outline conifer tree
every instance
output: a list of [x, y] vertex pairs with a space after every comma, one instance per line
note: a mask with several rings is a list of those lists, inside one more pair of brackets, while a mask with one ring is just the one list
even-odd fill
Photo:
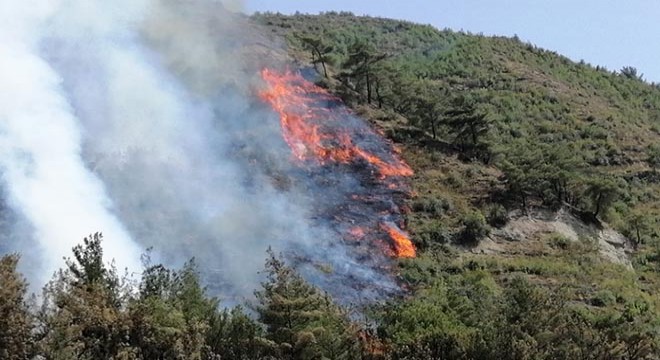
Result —
[[479, 157], [488, 160], [490, 154], [489, 145], [485, 140], [491, 126], [491, 122], [485, 113], [478, 111], [475, 105], [471, 101], [462, 96], [455, 99], [450, 109], [445, 112], [445, 120], [447, 124], [454, 136], [454, 143], [459, 146], [461, 150], [473, 153]]
[[230, 310], [226, 309], [217, 313], [209, 319], [210, 328], [206, 336], [206, 342], [209, 352], [221, 359], [248, 360], [261, 359], [265, 349], [269, 348], [269, 342], [263, 338], [262, 327], [246, 314], [241, 307], [236, 307]]
[[136, 348], [139, 355], [144, 358], [175, 358], [196, 359], [213, 358], [213, 353], [206, 344], [211, 320], [217, 312], [218, 300], [207, 296], [206, 290], [201, 284], [194, 260], [187, 262], [181, 270], [175, 271], [168, 269], [162, 265], [150, 265], [147, 257], [139, 289], [139, 296], [129, 302], [128, 313], [132, 322], [130, 338], [131, 345]]
[[349, 323], [345, 316], [337, 306], [333, 304], [329, 297], [321, 293], [314, 287], [310, 285], [290, 267], [269, 250], [265, 268], [268, 279], [262, 283], [262, 289], [255, 293], [258, 301], [256, 308], [260, 322], [266, 326], [266, 338], [274, 343], [277, 355], [284, 359], [316, 359], [320, 358], [339, 359], [350, 359], [357, 358], [359, 351]]
[[654, 173], [656, 173], [660, 167], [660, 145], [656, 144], [652, 145], [647, 148], [647, 156], [646, 161], [648, 164], [652, 169]]
[[383, 53], [378, 53], [372, 44], [368, 43], [366, 39], [358, 38], [350, 45], [348, 52], [348, 56], [343, 65], [345, 71], [340, 76], [354, 80], [353, 89], [360, 93], [366, 88], [366, 95], [367, 103], [371, 104], [374, 93], [374, 85], [376, 78], [374, 74], [374, 68], [376, 64], [386, 59], [388, 55]]
[[119, 277], [113, 266], [106, 266], [103, 262], [102, 235], [98, 233], [84, 239], [84, 244], [73, 247], [74, 259], [66, 259], [67, 269], [59, 271], [55, 278], [45, 287], [43, 308], [39, 315], [41, 324], [40, 345], [43, 355], [49, 358], [105, 359], [116, 357], [128, 351], [127, 343], [129, 324], [122, 310], [123, 302], [126, 297], [123, 291]]
[[16, 269], [19, 258], [17, 255], [8, 255], [0, 258], [0, 359], [13, 360], [28, 359], [31, 357], [32, 345], [32, 318], [25, 300], [27, 285], [25, 281]]
[[302, 43], [304, 48], [311, 52], [312, 58], [312, 63], [315, 67], [319, 64], [321, 64], [323, 71], [324, 78], [328, 78], [327, 65], [333, 62], [333, 59], [331, 55], [334, 49], [334, 47], [325, 43], [321, 38], [309, 36], [301, 36], [300, 39]]

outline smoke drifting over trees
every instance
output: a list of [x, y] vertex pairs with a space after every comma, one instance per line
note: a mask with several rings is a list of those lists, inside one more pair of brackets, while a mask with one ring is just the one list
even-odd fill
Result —
[[[290, 168], [290, 153], [283, 143], [275, 115], [256, 99], [253, 91], [263, 85], [256, 75], [263, 66], [281, 67], [283, 56], [270, 41], [257, 35], [240, 16], [229, 12], [219, 3], [214, 1], [125, 0], [112, 2], [53, 1], [45, 5], [38, 1], [2, 4], [1, 73], [2, 98], [0, 105], [0, 171], [7, 209], [2, 214], [12, 231], [0, 240], [0, 249], [26, 252], [23, 271], [38, 284], [48, 280], [67, 251], [86, 235], [100, 230], [106, 237], [105, 252], [108, 259], [114, 259], [118, 268], [138, 271], [140, 253], [153, 246], [156, 259], [176, 267], [195, 256], [205, 279], [228, 296], [250, 296], [258, 282], [263, 253], [269, 245], [279, 252], [294, 249], [332, 264], [343, 264], [344, 269], [362, 266], [346, 260], [346, 250], [330, 243], [337, 240], [328, 228], [310, 222], [310, 195], [280, 188], [268, 173]], [[374, 276], [369, 268], [355, 272], [366, 278]]]

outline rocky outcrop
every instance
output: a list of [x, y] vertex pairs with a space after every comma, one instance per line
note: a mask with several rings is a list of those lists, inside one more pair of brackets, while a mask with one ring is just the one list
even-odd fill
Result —
[[575, 216], [565, 209], [554, 211], [538, 209], [524, 214], [517, 212], [510, 213], [511, 219], [507, 225], [500, 229], [494, 229], [489, 237], [480, 243], [473, 251], [481, 253], [508, 253], [513, 248], [525, 247], [533, 242], [538, 242], [552, 234], [557, 234], [572, 242], [594, 242], [601, 256], [605, 259], [625, 266], [632, 269], [629, 255], [633, 250], [630, 241], [624, 236], [604, 223], [586, 223]]

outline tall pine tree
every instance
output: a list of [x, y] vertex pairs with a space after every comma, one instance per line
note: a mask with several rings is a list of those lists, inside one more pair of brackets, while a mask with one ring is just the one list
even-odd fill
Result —
[[289, 266], [288, 266], [269, 249], [265, 268], [268, 279], [262, 283], [262, 289], [255, 293], [258, 301], [256, 308], [259, 319], [266, 327], [266, 336], [273, 344], [277, 356], [283, 359], [356, 359], [359, 355], [355, 333], [345, 314], [328, 297], [309, 284]]

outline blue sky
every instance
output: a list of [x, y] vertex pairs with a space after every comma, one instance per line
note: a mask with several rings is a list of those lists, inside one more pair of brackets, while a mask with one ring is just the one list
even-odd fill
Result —
[[340, 11], [350, 11], [358, 15], [368, 15], [402, 19], [433, 25], [439, 28], [448, 28], [479, 33], [512, 36], [516, 34], [522, 39], [544, 48], [556, 51], [577, 61], [583, 59], [591, 64], [605, 66], [611, 70], [618, 70], [625, 66], [635, 66], [647, 81], [660, 82], [660, 0], [437, 0], [411, 0], [405, 1], [377, 0], [314, 0], [310, 1], [278, 0], [246, 0], [246, 10], [250, 13], [254, 11], [271, 11], [285, 13], [301, 12], [310, 13], [333, 10]]

